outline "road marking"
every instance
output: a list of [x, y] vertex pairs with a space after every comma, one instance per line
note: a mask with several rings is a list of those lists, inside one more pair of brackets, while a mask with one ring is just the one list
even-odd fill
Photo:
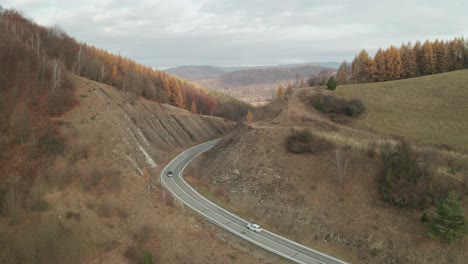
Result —
[[[314, 261], [314, 262], [325, 263], [311, 256], [304, 254], [305, 250], [318, 254], [327, 258], [332, 259], [340, 263], [347, 263], [340, 260], [304, 246], [288, 239], [275, 234], [267, 230], [263, 231], [281, 240], [289, 242], [303, 249], [297, 250], [284, 244], [281, 244], [259, 233], [248, 232], [252, 235], [256, 235], [281, 247], [296, 252], [292, 257], [284, 254], [264, 244], [258, 242], [252, 238], [247, 237], [242, 234], [246, 234], [242, 229], [240, 233], [238, 231], [234, 230], [214, 219], [205, 213], [210, 211], [216, 215], [229, 221], [227, 224], [233, 223], [240, 228], [245, 228], [244, 223], [248, 223], [247, 221], [234, 214], [215, 204], [200, 194], [185, 181], [183, 177], [183, 171], [190, 163], [193, 160], [204, 152], [213, 147], [220, 139], [216, 139], [193, 147], [182, 152], [175, 158], [162, 170], [160, 178], [165, 187], [174, 194], [177, 198], [195, 211], [200, 213], [219, 226], [259, 246], [279, 255], [298, 263], [305, 263], [295, 258], [295, 257], [300, 254]], [[173, 190], [171, 190], [164, 180], [163, 174], [167, 169], [170, 166], [175, 169], [184, 161], [189, 159], [184, 165], [178, 174], [179, 178], [183, 185], [182, 186], [187, 187], [192, 191], [196, 198], [201, 198], [216, 208], [210, 209], [185, 191], [179, 184], [179, 182], [173, 179], [173, 184], [178, 188], [191, 200], [197, 204], [208, 209], [209, 210], [197, 210], [187, 202], [182, 199], [183, 194], [181, 193], [176, 194]], [[229, 215], [242, 222], [242, 224], [236, 223], [235, 220], [228, 219], [219, 213], [215, 212], [216, 209]], [[188, 155], [181, 159], [181, 158], [184, 154]], [[189, 157], [194, 154], [196, 156]]]

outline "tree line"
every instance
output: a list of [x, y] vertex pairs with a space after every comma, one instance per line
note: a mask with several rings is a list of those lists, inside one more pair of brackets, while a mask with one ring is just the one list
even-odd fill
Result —
[[455, 38], [449, 41], [439, 40], [432, 41], [427, 40], [422, 44], [419, 40], [413, 45], [410, 41], [406, 44], [402, 44], [399, 48], [392, 46], [384, 50], [379, 48], [373, 58], [364, 49], [357, 55], [351, 63], [344, 61], [340, 66], [337, 72], [336, 77], [338, 84], [377, 82], [396, 80], [441, 73], [468, 68], [468, 41], [463, 38]]
[[[183, 109], [196, 109], [197, 113], [204, 114], [219, 115], [223, 113], [221, 105], [225, 103], [235, 104], [238, 111], [229, 117], [239, 120], [247, 113], [249, 105], [211, 93], [197, 85], [123, 57], [84, 43], [80, 43], [68, 35], [58, 26], [47, 28], [39, 26], [16, 10], [0, 9], [0, 16], [0, 81], [0, 111], [13, 112], [18, 103], [29, 105], [53, 114], [64, 112], [73, 102], [73, 83], [70, 78], [70, 73], [75, 74], [96, 81], [114, 86], [122, 92], [124, 100], [132, 101], [139, 96], [162, 103], [170, 104]], [[7, 112], [2, 118], [9, 118]]]

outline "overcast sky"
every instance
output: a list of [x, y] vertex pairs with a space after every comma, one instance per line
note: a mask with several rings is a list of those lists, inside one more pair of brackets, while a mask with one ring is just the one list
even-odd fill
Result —
[[449, 39], [460, 36], [468, 37], [468, 0], [380, 0], [339, 0], [335, 1], [303, 0], [136, 0], [129, 1], [117, 0], [74, 0], [3, 0], [0, 4], [5, 8], [16, 8], [41, 25], [50, 26], [58, 24], [70, 35], [81, 41], [125, 56], [150, 66], [163, 68], [181, 65], [212, 65], [223, 66], [246, 65], [268, 65], [317, 61], [334, 61], [351, 60], [363, 47], [372, 54], [376, 49], [394, 44], [399, 46], [403, 42], [438, 38]]

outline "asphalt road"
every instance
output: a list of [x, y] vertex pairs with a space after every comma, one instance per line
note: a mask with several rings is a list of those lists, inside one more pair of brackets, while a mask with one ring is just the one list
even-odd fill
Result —
[[[182, 172], [188, 164], [199, 155], [214, 146], [220, 139], [216, 139], [193, 147], [183, 152], [169, 163], [161, 173], [161, 181], [166, 188], [175, 196], [187, 206], [196, 211], [215, 224], [252, 243], [292, 261], [298, 263], [325, 263], [342, 264], [346, 262], [319, 252], [275, 234], [265, 229], [258, 233], [248, 230], [247, 225], [249, 222], [224, 209], [205, 198], [184, 181]], [[166, 173], [170, 170], [173, 171], [173, 177], [168, 177]]]

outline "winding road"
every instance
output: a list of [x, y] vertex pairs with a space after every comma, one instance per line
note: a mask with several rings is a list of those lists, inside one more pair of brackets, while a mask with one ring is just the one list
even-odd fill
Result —
[[[258, 233], [248, 230], [246, 226], [249, 222], [211, 202], [196, 191], [183, 179], [183, 171], [187, 165], [199, 155], [213, 147], [220, 139], [216, 139], [193, 147], [183, 152], [176, 157], [162, 170], [160, 177], [163, 184], [173, 195], [187, 206], [191, 208], [215, 224], [252, 243], [267, 250], [283, 257], [297, 263], [323, 263], [344, 264], [345, 262], [333, 257], [327, 255], [275, 234], [265, 229]], [[168, 177], [166, 173], [170, 170], [173, 171], [173, 177]]]

